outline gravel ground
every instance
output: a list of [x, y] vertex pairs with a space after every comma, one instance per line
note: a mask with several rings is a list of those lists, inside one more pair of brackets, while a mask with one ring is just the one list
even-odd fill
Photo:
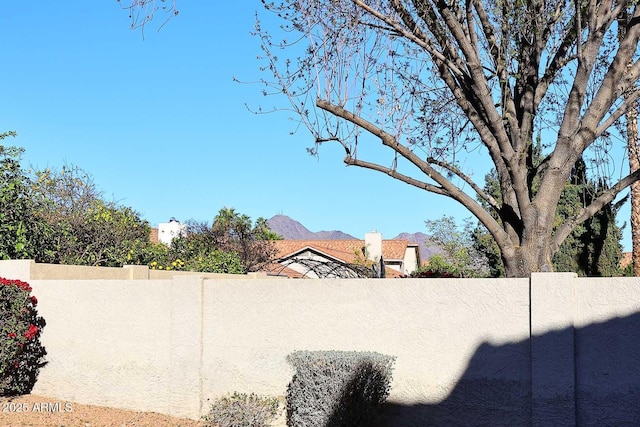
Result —
[[151, 412], [141, 412], [89, 405], [85, 405], [33, 395], [25, 395], [11, 398], [0, 397], [0, 427], [19, 427], [23, 426], [42, 427], [150, 427], [205, 427], [206, 423], [189, 419], [177, 418]]

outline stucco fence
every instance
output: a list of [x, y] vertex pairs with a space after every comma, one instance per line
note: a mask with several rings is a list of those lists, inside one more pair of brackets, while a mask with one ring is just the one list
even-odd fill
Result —
[[294, 350], [344, 350], [373, 351], [396, 356], [391, 393], [380, 421], [381, 425], [640, 425], [640, 363], [640, 280], [633, 278], [578, 278], [568, 273], [538, 273], [527, 279], [383, 279], [300, 280], [255, 278], [206, 278], [196, 275], [175, 276], [167, 279], [104, 279], [59, 280], [33, 279], [24, 261], [0, 261], [0, 276], [29, 281], [39, 301], [39, 312], [47, 321], [41, 340], [49, 354], [32, 393], [74, 402], [156, 412], [196, 419], [207, 412], [210, 400], [234, 391], [283, 397], [294, 372], [284, 358]]

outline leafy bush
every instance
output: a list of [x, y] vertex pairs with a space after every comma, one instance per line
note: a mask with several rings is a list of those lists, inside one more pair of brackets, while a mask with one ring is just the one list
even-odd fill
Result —
[[443, 269], [435, 268], [431, 264], [428, 266], [422, 266], [420, 267], [410, 274], [409, 278], [454, 278], [455, 276], [450, 272]]
[[260, 427], [267, 426], [270, 421], [277, 415], [279, 406], [277, 398], [262, 397], [255, 394], [233, 393], [232, 395], [223, 397], [215, 401], [212, 405], [208, 415], [202, 418], [216, 427]]
[[45, 325], [44, 319], [38, 316], [36, 307], [37, 303], [36, 297], [30, 295], [31, 289], [28, 283], [17, 280], [11, 280], [0, 278], [0, 396], [16, 395], [29, 393], [36, 381], [39, 370], [44, 364], [44, 358], [46, 352], [39, 339], [42, 329]]
[[240, 274], [244, 273], [242, 262], [235, 252], [227, 252], [220, 250], [214, 249], [208, 252], [204, 252], [197, 257], [189, 261], [188, 265], [192, 270], [202, 272]]
[[372, 352], [300, 351], [288, 355], [287, 360], [296, 370], [287, 390], [287, 425], [291, 427], [296, 426], [350, 426], [369, 426], [375, 413], [375, 408], [386, 400], [390, 391], [391, 373], [395, 357]]

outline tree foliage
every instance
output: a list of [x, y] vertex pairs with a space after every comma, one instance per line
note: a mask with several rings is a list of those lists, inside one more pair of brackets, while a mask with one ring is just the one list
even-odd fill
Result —
[[[313, 136], [312, 154], [328, 142], [343, 146], [345, 164], [381, 172], [405, 183], [457, 201], [483, 224], [497, 245], [507, 276], [526, 276], [532, 271], [552, 269], [552, 260], [571, 232], [612, 202], [621, 191], [640, 178], [640, 171], [624, 176], [612, 161], [612, 148], [625, 145], [618, 129], [622, 118], [638, 99], [640, 11], [636, 2], [613, 0], [595, 0], [588, 2], [534, 0], [526, 2], [483, 0], [420, 1], [398, 0], [282, 0], [262, 3], [282, 20], [282, 34], [276, 28], [264, 29], [260, 20], [255, 27], [264, 51], [264, 69], [276, 78], [265, 78], [265, 94], [282, 93], [291, 103], [291, 110]], [[600, 178], [614, 179], [607, 188], [557, 225], [559, 204], [576, 163], [583, 156]], [[494, 167], [502, 199], [496, 201], [474, 178], [463, 159], [472, 151], [483, 156]], [[534, 140], [542, 138], [542, 162], [534, 163]], [[626, 32], [618, 38], [618, 21], [626, 23]], [[385, 162], [377, 152], [379, 145], [390, 155]]]
[[[0, 145], [0, 259], [23, 259], [37, 256], [43, 252], [39, 242], [45, 237], [48, 231], [47, 225], [39, 220], [37, 200], [34, 200], [30, 177], [21, 165], [21, 156], [24, 150], [18, 147]], [[0, 133], [0, 141], [10, 136], [16, 136], [15, 132]]]
[[[618, 276], [622, 274], [619, 265], [622, 254], [622, 247], [620, 243], [622, 236], [622, 230], [616, 223], [616, 216], [621, 204], [626, 198], [617, 203], [606, 205], [592, 217], [577, 226], [562, 244], [553, 259], [555, 271], [571, 271], [584, 276]], [[584, 162], [579, 160], [564, 191], [559, 205], [557, 223], [560, 224], [575, 214], [575, 211], [591, 203], [594, 198], [608, 190], [606, 182], [602, 180], [595, 182], [587, 178]]]
[[269, 229], [266, 219], [261, 217], [253, 224], [249, 216], [237, 212], [232, 208], [222, 208], [214, 219], [211, 229], [219, 248], [227, 252], [234, 252], [238, 255], [246, 272], [255, 271], [275, 258], [276, 250], [272, 241], [282, 238]]
[[125, 264], [135, 264], [146, 263], [148, 258], [147, 251], [151, 244], [149, 239], [150, 227], [147, 221], [142, 219], [138, 213], [129, 207], [105, 200], [95, 184], [90, 174], [76, 166], [65, 166], [59, 172], [49, 169], [36, 172], [33, 186], [34, 196], [38, 202], [38, 216], [44, 220], [50, 231], [45, 241], [41, 241], [41, 245], [48, 248], [41, 261], [53, 263], [104, 266], [121, 266]]
[[232, 208], [224, 208], [220, 209], [211, 226], [207, 223], [190, 221], [187, 225], [186, 235], [173, 240], [168, 255], [171, 264], [179, 259], [184, 263], [184, 268], [188, 270], [225, 273], [243, 273], [256, 271], [274, 259], [276, 254], [276, 249], [272, 241], [281, 238], [269, 228], [265, 218], [258, 218], [254, 224], [249, 216], [237, 212]]
[[481, 253], [477, 251], [472, 238], [472, 226], [470, 218], [464, 221], [463, 227], [459, 227], [455, 220], [452, 216], [444, 216], [437, 220], [425, 220], [426, 227], [430, 236], [429, 244], [437, 247], [442, 251], [429, 258], [428, 271], [447, 274], [457, 277], [483, 277], [488, 275], [488, 267], [485, 259]]
[[[39, 262], [63, 264], [119, 267], [128, 264], [149, 265], [154, 268], [191, 270], [205, 272], [243, 273], [256, 270], [273, 259], [276, 253], [272, 240], [281, 238], [270, 230], [265, 218], [258, 218], [254, 224], [249, 217], [228, 208], [221, 209], [210, 227], [205, 223], [190, 222], [186, 236], [174, 239], [170, 248], [150, 241], [150, 226], [135, 210], [104, 198], [89, 173], [76, 166], [65, 166], [60, 170], [25, 171], [21, 164], [22, 148], [0, 145], [0, 259], [33, 259]], [[0, 140], [10, 136], [16, 136], [14, 132], [0, 133]]]
[[[22, 148], [0, 145], [0, 259], [33, 259], [39, 262], [108, 266], [121, 266], [125, 264], [147, 263], [150, 255], [149, 225], [131, 208], [104, 200], [89, 174], [77, 167], [65, 167], [60, 171], [45, 170], [39, 171], [26, 170], [21, 164]], [[0, 140], [15, 135], [14, 131], [0, 134]]]

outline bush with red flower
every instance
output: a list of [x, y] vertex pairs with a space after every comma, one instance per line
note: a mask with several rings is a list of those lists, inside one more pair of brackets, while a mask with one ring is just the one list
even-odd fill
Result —
[[40, 335], [45, 323], [44, 319], [38, 315], [36, 307], [38, 302], [35, 296], [29, 295], [32, 289], [28, 283], [18, 280], [12, 280], [0, 278], [0, 396], [17, 395], [29, 393], [35, 384], [39, 370], [44, 364], [45, 349], [40, 342]]

